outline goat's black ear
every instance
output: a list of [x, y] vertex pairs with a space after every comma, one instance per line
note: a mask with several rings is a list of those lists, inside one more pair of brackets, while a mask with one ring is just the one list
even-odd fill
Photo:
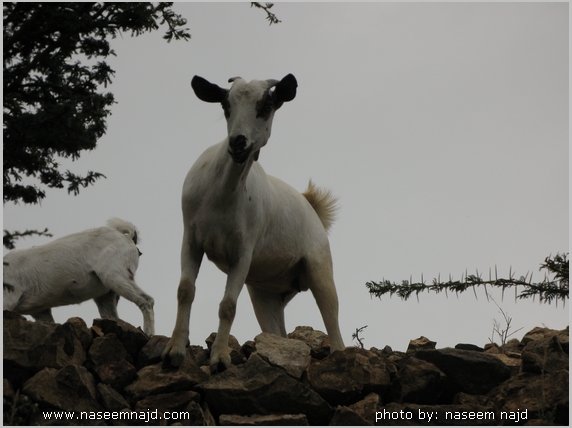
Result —
[[279, 108], [283, 102], [288, 102], [294, 99], [296, 95], [297, 82], [295, 77], [291, 74], [288, 74], [277, 84], [273, 93], [273, 97], [276, 108]]
[[225, 89], [221, 88], [217, 85], [209, 82], [205, 79], [199, 76], [195, 75], [191, 81], [191, 85], [197, 97], [201, 100], [206, 102], [215, 103], [223, 102], [222, 101], [225, 97], [228, 91]]

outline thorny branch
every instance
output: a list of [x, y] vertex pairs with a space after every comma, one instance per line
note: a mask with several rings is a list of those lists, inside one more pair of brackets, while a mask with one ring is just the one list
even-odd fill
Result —
[[[517, 279], [510, 268], [509, 278], [498, 278], [496, 266], [495, 269], [494, 278], [489, 270], [489, 280], [484, 280], [481, 273], [477, 271], [475, 275], [463, 274], [460, 280], [453, 280], [451, 276], [447, 282], [442, 282], [440, 278], [434, 279], [431, 284], [426, 283], [422, 275], [421, 282], [415, 283], [410, 279], [399, 284], [384, 279], [380, 282], [367, 282], [366, 286], [371, 295], [380, 298], [383, 294], [396, 295], [406, 301], [414, 292], [417, 297], [423, 291], [443, 292], [453, 291], [457, 294], [472, 288], [476, 298], [475, 286], [483, 286], [488, 299], [487, 285], [502, 288], [503, 298], [505, 289], [515, 287], [515, 298], [521, 299], [538, 296], [541, 303], [549, 303], [560, 300], [564, 303], [569, 297], [569, 267], [568, 252], [562, 255], [558, 254], [553, 258], [550, 256], [546, 258], [544, 264], [541, 265], [540, 270], [545, 269], [555, 276], [551, 281], [546, 274], [543, 281], [536, 283], [532, 283], [532, 274], [527, 274]], [[521, 293], [517, 295], [517, 289], [520, 286], [525, 288]]]

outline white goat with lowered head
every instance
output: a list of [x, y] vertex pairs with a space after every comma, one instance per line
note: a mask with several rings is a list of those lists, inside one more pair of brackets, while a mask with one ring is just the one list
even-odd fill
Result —
[[178, 290], [178, 306], [176, 322], [172, 336], [163, 353], [164, 362], [177, 366], [182, 364], [188, 342], [190, 313], [195, 293], [195, 282], [204, 253], [221, 270], [227, 274], [226, 288], [219, 309], [218, 333], [211, 349], [210, 366], [212, 372], [230, 367], [231, 362], [227, 344], [236, 309], [237, 299], [245, 282], [262, 331], [286, 337], [283, 308], [298, 292], [312, 290], [330, 338], [332, 351], [344, 348], [338, 324], [338, 300], [333, 277], [333, 270], [327, 230], [333, 219], [335, 201], [329, 193], [315, 188], [311, 182], [306, 193], [301, 194], [282, 181], [266, 174], [258, 162], [260, 150], [269, 140], [274, 112], [296, 96], [297, 80], [290, 74], [281, 80], [247, 81], [233, 77], [231, 90], [224, 89], [198, 76], [193, 77], [191, 84], [197, 97], [203, 101], [221, 104], [227, 121], [228, 136], [221, 142], [207, 149], [193, 165], [184, 181], [182, 199], [184, 230], [181, 257], [182, 272]]
[[4, 309], [31, 316], [38, 321], [54, 322], [50, 308], [79, 303], [93, 298], [102, 318], [118, 318], [117, 303], [119, 295], [136, 304], [143, 313], [145, 334], [154, 335], [154, 300], [137, 286], [133, 278], [138, 266], [140, 253], [137, 247], [138, 231], [134, 225], [126, 221], [114, 218], [109, 220], [107, 226], [88, 230], [62, 237], [47, 244], [10, 252], [3, 257]]

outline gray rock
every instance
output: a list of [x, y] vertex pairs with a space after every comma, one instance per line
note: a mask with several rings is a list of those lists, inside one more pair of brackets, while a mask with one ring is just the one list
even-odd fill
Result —
[[568, 425], [568, 412], [562, 412], [562, 403], [569, 399], [569, 370], [562, 370], [554, 373], [538, 374], [525, 372], [511, 378], [495, 388], [488, 395], [490, 402], [494, 404], [499, 411], [505, 412], [509, 415], [526, 410], [527, 421], [538, 419], [542, 420], [544, 424], [552, 425], [557, 424]]
[[86, 335], [82, 334], [81, 327], [76, 320], [62, 324], [29, 321], [17, 314], [4, 310], [3, 347], [3, 354], [4, 362], [8, 366], [26, 369], [33, 373], [47, 367], [60, 369], [70, 364], [81, 365], [86, 361], [86, 353], [84, 347], [86, 343]]
[[390, 376], [384, 361], [378, 357], [376, 353], [363, 349], [348, 347], [341, 351], [335, 351], [328, 357], [311, 365], [308, 370], [308, 380], [312, 389], [319, 393], [330, 405], [347, 405], [355, 402], [370, 392], [375, 392], [384, 395], [389, 393], [391, 385]]
[[96, 329], [100, 331], [103, 335], [107, 335], [111, 333], [115, 334], [126, 350], [131, 357], [131, 362], [136, 361], [141, 348], [149, 341], [149, 337], [139, 327], [137, 328], [130, 324], [122, 320], [118, 319], [105, 318], [105, 319], [98, 318], [93, 320], [92, 330]]
[[332, 413], [332, 409], [317, 393], [313, 391], [305, 384], [296, 380], [277, 367], [272, 366], [255, 353], [250, 356], [246, 364], [232, 367], [221, 373], [213, 376], [207, 381], [197, 385], [209, 407], [215, 416], [225, 414], [234, 414], [246, 416], [254, 414], [265, 415], [276, 413], [283, 414], [305, 414], [311, 424], [327, 424]]
[[484, 349], [476, 345], [470, 344], [457, 344], [456, 346], [455, 344], [455, 349], [471, 351], [480, 352], [484, 352]]
[[397, 402], [404, 402], [422, 404], [437, 404], [445, 388], [446, 376], [438, 367], [431, 363], [414, 357], [408, 357], [397, 362], [400, 369], [396, 377], [393, 382], [393, 394]]
[[277, 366], [284, 369], [290, 375], [299, 380], [303, 373], [310, 364], [311, 360], [310, 351], [310, 347], [303, 342], [298, 340], [285, 338], [268, 333], [262, 333], [255, 337], [256, 352], [273, 366]]
[[161, 363], [147, 366], [137, 372], [137, 380], [124, 389], [126, 397], [133, 402], [138, 401], [150, 395], [189, 390], [199, 383], [207, 379], [207, 375], [192, 363], [190, 359], [186, 358], [179, 369], [163, 369]]
[[96, 366], [94, 370], [102, 383], [110, 385], [113, 388], [118, 391], [122, 391], [128, 385], [137, 379], [137, 372], [134, 366], [126, 360], [117, 360]]
[[383, 403], [381, 398], [378, 394], [374, 393], [370, 393], [363, 399], [354, 404], [348, 406], [351, 410], [355, 412], [362, 418], [367, 421], [374, 422], [376, 412], [381, 408]]
[[120, 411], [124, 409], [130, 409], [130, 406], [123, 396], [110, 386], [103, 383], [97, 384], [97, 389], [100, 395], [102, 404], [107, 411]]
[[136, 367], [138, 371], [145, 366], [158, 363], [162, 361], [161, 355], [169, 339], [168, 337], [160, 335], [155, 335], [142, 347], [138, 355], [136, 362]]
[[432, 363], [440, 369], [447, 377], [446, 386], [444, 395], [447, 400], [451, 400], [456, 393], [461, 392], [472, 394], [485, 394], [494, 387], [509, 378], [511, 374], [510, 368], [497, 358], [492, 355], [470, 351], [466, 351], [449, 348], [434, 350], [420, 350], [415, 353], [415, 357]]
[[521, 357], [522, 361], [522, 370], [526, 372], [541, 373], [553, 373], [569, 367], [569, 356], [564, 351], [557, 335], [552, 335], [541, 339], [528, 342], [522, 351]]
[[418, 338], [410, 341], [407, 349], [406, 354], [410, 354], [414, 353], [419, 350], [426, 349], [435, 349], [436, 345], [436, 342], [430, 340], [423, 336], [421, 336]]
[[23, 393], [27, 395], [35, 401], [48, 407], [70, 411], [81, 412], [103, 411], [103, 406], [101, 406], [97, 400], [97, 393], [96, 384], [93, 376], [84, 366], [69, 365], [59, 370], [52, 368], [46, 368], [39, 372], [24, 384]]
[[300, 340], [306, 343], [311, 348], [311, 357], [320, 360], [326, 357], [330, 354], [330, 342], [328, 337], [323, 331], [315, 330], [311, 327], [307, 326], [297, 326], [294, 331], [288, 334], [288, 338], [293, 339]]
[[373, 423], [370, 422], [361, 417], [358, 413], [351, 409], [345, 406], [337, 406], [334, 413], [329, 425], [332, 426], [373, 426]]

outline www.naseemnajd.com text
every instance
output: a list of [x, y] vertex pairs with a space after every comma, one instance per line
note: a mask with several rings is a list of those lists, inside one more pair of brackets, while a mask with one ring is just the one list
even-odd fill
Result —
[[43, 415], [45, 419], [68, 420], [136, 420], [147, 423], [151, 421], [163, 419], [181, 420], [190, 418], [189, 412], [182, 411], [180, 412], [171, 412], [167, 411], [160, 414], [158, 410], [148, 411], [116, 411], [112, 412], [106, 411], [91, 412], [55, 411], [50, 412], [44, 411]]
[[382, 421], [401, 420], [410, 420], [426, 422], [431, 422], [439, 419], [447, 421], [462, 420], [493, 420], [498, 418], [502, 420], [507, 420], [516, 423], [527, 420], [528, 417], [526, 409], [521, 411], [520, 409], [511, 412], [503, 411], [497, 413], [492, 411], [425, 411], [420, 409], [417, 411], [405, 411], [407, 410], [391, 411], [385, 410], [376, 412], [376, 422]]

